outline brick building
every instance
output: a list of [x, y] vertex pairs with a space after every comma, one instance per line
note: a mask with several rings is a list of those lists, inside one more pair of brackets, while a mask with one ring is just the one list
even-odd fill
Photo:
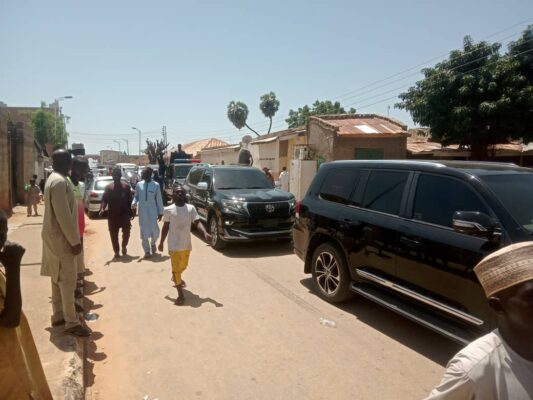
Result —
[[40, 107], [12, 107], [0, 106], [0, 209], [9, 210], [17, 203], [23, 204], [25, 200], [24, 185], [30, 180], [32, 175], [36, 174], [39, 179], [44, 178], [44, 153], [35, 140], [31, 122], [32, 114]]
[[408, 134], [406, 125], [395, 119], [374, 114], [347, 114], [345, 115], [328, 115], [316, 117], [309, 117], [307, 124], [307, 138], [310, 151], [317, 160], [324, 162], [337, 160], [372, 159], [406, 159], [407, 140]]

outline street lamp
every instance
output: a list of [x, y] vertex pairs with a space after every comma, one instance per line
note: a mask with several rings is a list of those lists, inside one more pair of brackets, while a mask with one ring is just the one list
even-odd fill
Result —
[[[57, 120], [59, 112], [59, 103], [60, 101], [73, 98], [73, 96], [64, 96], [54, 100], [55, 109], [54, 128], [54, 135], [56, 134], [57, 128]], [[67, 147], [68, 149], [68, 144]]]
[[138, 162], [140, 166], [141, 150], [141, 130], [135, 127], [132, 127], [132, 129], [138, 131], [139, 135], [139, 158]]
[[119, 147], [119, 151], [118, 160], [120, 163], [121, 159], [121, 142], [117, 140], [113, 140], [113, 142], [117, 143]]
[[127, 148], [127, 152], [128, 156], [130, 154], [129, 149], [129, 141], [126, 139], [120, 139], [126, 142]]

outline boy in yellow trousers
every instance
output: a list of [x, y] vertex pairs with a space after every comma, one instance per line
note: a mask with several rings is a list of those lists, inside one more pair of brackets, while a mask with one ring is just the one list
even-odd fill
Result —
[[194, 225], [203, 234], [206, 241], [210, 243], [211, 237], [200, 222], [195, 207], [186, 203], [186, 191], [181, 187], [177, 187], [173, 193], [173, 198], [174, 204], [164, 208], [163, 220], [164, 224], [159, 245], [159, 251], [163, 251], [165, 240], [168, 234], [168, 248], [172, 266], [173, 280], [178, 293], [178, 296], [175, 302], [176, 305], [184, 305], [184, 300], [182, 274], [187, 267], [192, 246], [191, 241], [191, 225]]

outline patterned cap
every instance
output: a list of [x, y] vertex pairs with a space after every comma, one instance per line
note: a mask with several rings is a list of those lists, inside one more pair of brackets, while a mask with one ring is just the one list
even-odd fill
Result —
[[507, 246], [485, 257], [474, 269], [474, 270], [485, 292], [487, 297], [508, 288], [523, 282], [533, 279], [533, 241], [528, 241]]

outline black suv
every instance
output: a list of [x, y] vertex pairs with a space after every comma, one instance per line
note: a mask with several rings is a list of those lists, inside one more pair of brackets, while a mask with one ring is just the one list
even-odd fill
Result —
[[496, 316], [488, 306], [484, 293], [472, 269], [486, 255], [508, 244], [533, 239], [533, 170], [509, 164], [468, 162], [382, 161], [340, 161], [322, 165], [301, 204], [297, 204], [297, 219], [293, 231], [294, 251], [305, 262], [304, 273], [312, 273], [314, 285], [319, 296], [330, 302], [342, 302], [355, 292], [464, 344], [495, 327]]
[[184, 184], [188, 197], [189, 203], [195, 206], [201, 218], [205, 221], [212, 236], [212, 247], [218, 250], [222, 249], [229, 241], [245, 241], [261, 239], [291, 239], [291, 230], [294, 222], [295, 200], [293, 195], [275, 188], [271, 181], [259, 169], [251, 167], [201, 165], [191, 169]]

